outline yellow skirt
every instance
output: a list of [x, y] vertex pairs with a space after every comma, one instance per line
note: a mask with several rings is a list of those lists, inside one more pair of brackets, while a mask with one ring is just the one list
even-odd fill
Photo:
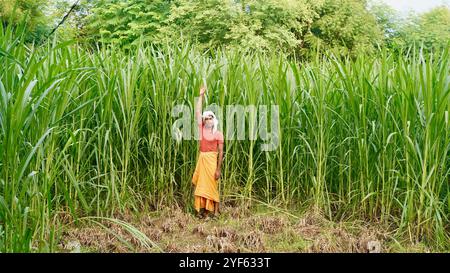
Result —
[[215, 173], [217, 166], [217, 162], [218, 152], [200, 152], [195, 170], [192, 179], [192, 183], [196, 186], [194, 194], [194, 205], [196, 210], [199, 211], [202, 207], [209, 211], [214, 211], [214, 205], [219, 202], [219, 194], [217, 185], [219, 181], [215, 180]]

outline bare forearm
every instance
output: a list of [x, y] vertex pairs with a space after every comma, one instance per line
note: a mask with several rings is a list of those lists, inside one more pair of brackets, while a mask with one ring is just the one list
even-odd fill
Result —
[[203, 95], [200, 95], [200, 97], [198, 99], [195, 111], [195, 116], [196, 114], [197, 121], [200, 121], [201, 117], [202, 105]]
[[197, 102], [196, 112], [200, 113], [202, 109], [202, 105], [203, 95], [200, 95]]
[[218, 157], [218, 161], [217, 170], [221, 171], [221, 169], [223, 158], [223, 153], [224, 152], [220, 151]]

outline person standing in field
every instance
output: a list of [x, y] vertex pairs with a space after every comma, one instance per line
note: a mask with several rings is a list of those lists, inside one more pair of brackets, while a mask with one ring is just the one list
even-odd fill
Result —
[[207, 89], [203, 85], [200, 89], [200, 95], [195, 112], [195, 116], [198, 127], [200, 139], [199, 138], [200, 151], [194, 173], [192, 179], [192, 183], [195, 188], [194, 195], [194, 206], [197, 212], [197, 217], [201, 219], [213, 213], [213, 217], [217, 217], [219, 213], [219, 199], [218, 184], [221, 173], [221, 169], [223, 157], [223, 146], [224, 140], [222, 132], [218, 131], [218, 121], [215, 115], [212, 111], [206, 111], [201, 114], [203, 97]]

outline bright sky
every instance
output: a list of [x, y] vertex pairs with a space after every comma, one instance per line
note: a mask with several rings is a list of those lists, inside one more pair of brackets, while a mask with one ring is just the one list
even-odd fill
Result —
[[450, 0], [377, 0], [383, 2], [391, 6], [395, 9], [402, 13], [408, 13], [409, 11], [413, 11], [417, 13], [420, 13], [425, 12], [437, 6], [441, 5], [445, 5], [449, 7], [450, 7]]
[[[413, 11], [417, 13], [420, 13], [425, 12], [437, 6], [442, 5], [447, 5], [450, 9], [450, 0], [372, 0], [375, 1], [379, 1], [384, 2], [400, 12], [401, 13], [408, 13], [409, 11]], [[70, 3], [73, 3], [77, 0], [65, 0]]]

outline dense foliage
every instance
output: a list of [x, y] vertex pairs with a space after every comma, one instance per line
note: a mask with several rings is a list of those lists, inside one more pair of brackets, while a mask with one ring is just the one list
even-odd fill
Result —
[[37, 40], [39, 42], [49, 32], [50, 24], [50, 20], [43, 11], [48, 7], [48, 0], [0, 0], [0, 20], [5, 27], [8, 24], [18, 25], [23, 23], [27, 24], [25, 30], [27, 41]]
[[[62, 0], [46, 6], [46, 1], [0, 1], [0, 62], [2, 69], [0, 76], [0, 252], [19, 251], [55, 251], [59, 231], [62, 226], [60, 213], [70, 214], [74, 220], [87, 216], [112, 216], [116, 211], [155, 209], [176, 203], [190, 211], [192, 199], [191, 178], [198, 150], [196, 141], [174, 139], [172, 133], [173, 123], [178, 117], [172, 114], [175, 105], [185, 105], [190, 111], [204, 78], [209, 88], [205, 104], [232, 105], [279, 105], [279, 123], [270, 125], [281, 132], [277, 149], [269, 152], [261, 150], [261, 139], [226, 140], [220, 192], [225, 200], [257, 201], [294, 210], [313, 208], [333, 220], [366, 220], [389, 226], [393, 238], [425, 243], [439, 250], [448, 250], [450, 239], [450, 159], [450, 103], [449, 8], [440, 7], [423, 14], [404, 19], [397, 18], [392, 10], [382, 5], [371, 5], [361, 0], [248, 0], [204, 0], [200, 1], [180, 0], [97, 0], [81, 1], [51, 39], [45, 39], [50, 29], [60, 22], [72, 5]], [[226, 132], [228, 119], [221, 117], [221, 129]], [[39, 25], [48, 28], [44, 35], [37, 30]], [[292, 58], [294, 54], [309, 57], [304, 59]]]

